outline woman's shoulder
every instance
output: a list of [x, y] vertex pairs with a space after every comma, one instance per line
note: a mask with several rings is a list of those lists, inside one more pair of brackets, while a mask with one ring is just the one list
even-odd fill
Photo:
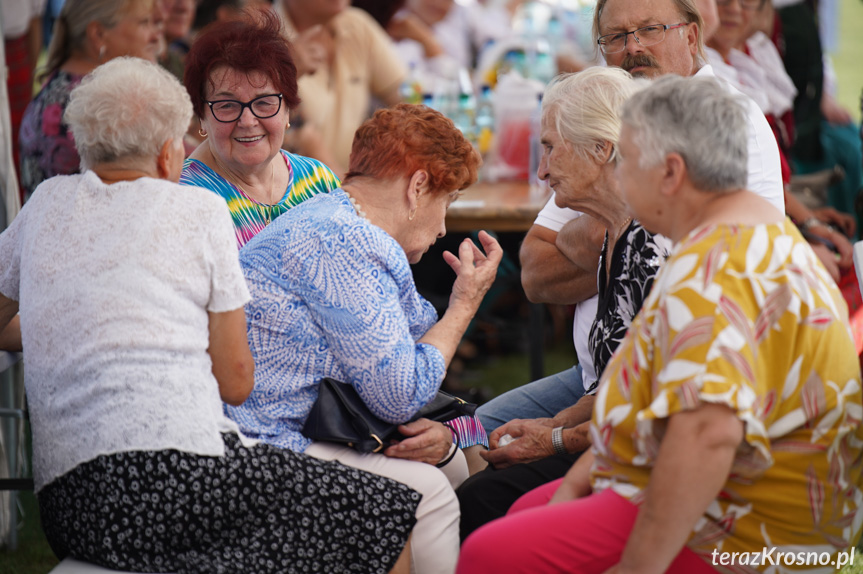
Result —
[[42, 105], [57, 104], [67, 104], [72, 90], [81, 83], [83, 76], [70, 73], [62, 70], [58, 70], [46, 78], [39, 91], [33, 99], [44, 104]]
[[196, 184], [183, 184], [161, 179], [149, 178], [142, 178], [136, 181], [139, 188], [152, 196], [154, 203], [158, 202], [168, 209], [175, 210], [181, 209], [199, 215], [217, 213], [228, 210], [225, 201], [208, 189]]
[[[771, 269], [775, 272], [781, 267], [788, 267], [801, 251], [798, 247], [806, 247], [806, 243], [793, 224], [787, 219], [782, 222], [748, 225], [723, 223], [706, 225], [695, 229], [677, 243], [669, 260], [669, 267], [674, 267], [676, 277], [680, 280], [693, 273], [706, 273], [714, 283], [735, 283], [740, 280], [741, 273], [750, 278], [759, 274], [762, 269]], [[809, 263], [797, 262], [796, 267], [806, 267]], [[688, 269], [687, 273], [683, 273], [683, 269]]]
[[293, 174], [293, 184], [294, 188], [301, 187], [320, 187], [321, 185], [329, 190], [335, 189], [340, 186], [340, 180], [328, 166], [316, 159], [296, 154], [291, 153], [285, 150], [280, 150], [283, 156], [290, 167]]

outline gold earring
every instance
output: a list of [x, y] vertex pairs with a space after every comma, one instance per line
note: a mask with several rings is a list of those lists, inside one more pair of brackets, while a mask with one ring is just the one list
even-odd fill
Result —
[[200, 137], [205, 138], [206, 138], [208, 134], [203, 128], [199, 128], [198, 133]]
[[415, 208], [409, 212], [409, 218], [408, 216], [409, 221], [411, 221], [413, 220], [416, 213], [416, 208]]

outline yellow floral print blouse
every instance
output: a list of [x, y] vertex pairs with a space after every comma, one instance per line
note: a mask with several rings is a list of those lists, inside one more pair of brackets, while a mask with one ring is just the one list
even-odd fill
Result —
[[[745, 440], [738, 449], [729, 478], [692, 533], [687, 546], [709, 561], [713, 552], [801, 551], [839, 553], [858, 540], [863, 520], [863, 494], [860, 487], [863, 442], [860, 370], [848, 324], [847, 309], [835, 284], [789, 220], [781, 224], [749, 226], [713, 226], [697, 229], [677, 245], [656, 279], [654, 287], [602, 377], [591, 426], [595, 462], [590, 475], [595, 493], [608, 488], [638, 503], [648, 483], [667, 417], [705, 402], [727, 404], [745, 424]], [[739, 573], [765, 570], [761, 563], [727, 570]]]

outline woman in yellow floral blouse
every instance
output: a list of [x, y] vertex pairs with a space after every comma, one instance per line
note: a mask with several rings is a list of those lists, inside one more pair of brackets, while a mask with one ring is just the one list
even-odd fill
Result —
[[710, 79], [666, 77], [633, 96], [625, 107], [618, 174], [633, 215], [647, 229], [670, 237], [676, 244], [643, 307], [602, 376], [591, 425], [592, 450], [581, 457], [564, 479], [529, 493], [513, 506], [508, 516], [477, 531], [463, 546], [458, 572], [559, 572], [600, 573], [812, 571], [847, 563], [861, 532], [863, 495], [860, 488], [863, 440], [860, 372], [848, 326], [847, 310], [838, 289], [796, 228], [766, 201], [743, 189], [746, 179], [746, 130], [741, 106]]

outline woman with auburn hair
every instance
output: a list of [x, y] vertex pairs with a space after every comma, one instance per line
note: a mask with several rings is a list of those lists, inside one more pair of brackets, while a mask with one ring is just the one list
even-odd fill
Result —
[[247, 308], [249, 340], [256, 366], [255, 388], [244, 405], [225, 408], [244, 432], [265, 442], [386, 476], [404, 483], [422, 494], [411, 544], [414, 568], [420, 573], [452, 573], [457, 559], [459, 507], [452, 487], [467, 477], [466, 463], [449, 427], [423, 419], [398, 427], [405, 439], [378, 453], [365, 454], [330, 443], [314, 442], [300, 432], [317, 397], [319, 381], [327, 376], [353, 385], [373, 413], [392, 423], [404, 423], [435, 396], [461, 337], [494, 279], [503, 250], [487, 232], [479, 233], [484, 253], [467, 238], [457, 252], [443, 255], [457, 275], [447, 311], [439, 321], [433, 306], [418, 294], [408, 264], [418, 262], [431, 245], [445, 234], [446, 209], [476, 177], [481, 158], [450, 120], [428, 107], [403, 104], [379, 111], [357, 131], [352, 148], [350, 169], [340, 190], [318, 195], [287, 212], [250, 241], [240, 252], [240, 261], [253, 296]]
[[159, 44], [159, 30], [154, 17], [159, 5], [152, 0], [66, 0], [54, 27], [52, 40], [48, 50], [48, 61], [44, 71], [45, 83], [26, 110], [22, 122], [19, 139], [21, 154], [21, 185], [27, 199], [42, 181], [57, 175], [78, 173], [80, 162], [73, 135], [63, 117], [72, 90], [80, 83], [84, 76], [101, 64], [119, 56], [131, 56], [156, 61]]
[[289, 153], [281, 149], [291, 110], [301, 102], [297, 94], [297, 73], [290, 46], [281, 34], [278, 18], [269, 12], [251, 17], [216, 23], [204, 29], [194, 42], [186, 59], [184, 83], [191, 97], [194, 111], [201, 125], [199, 135], [206, 138], [185, 163], [180, 183], [206, 188], [223, 197], [230, 210], [240, 248], [278, 216], [312, 196], [338, 188], [339, 180], [329, 168], [317, 160]]

